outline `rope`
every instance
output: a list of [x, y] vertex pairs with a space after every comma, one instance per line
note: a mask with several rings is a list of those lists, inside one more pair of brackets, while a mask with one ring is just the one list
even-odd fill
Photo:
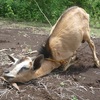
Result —
[[68, 62], [66, 59], [62, 60], [58, 60], [60, 61], [49, 58], [46, 58], [46, 60], [50, 61], [61, 64], [62, 65], [63, 65]]
[[52, 25], [49, 20], [43, 12], [40, 7], [36, 0], [33, 1], [36, 3], [36, 4], [38, 8], [45, 18], [51, 27], [52, 27]]

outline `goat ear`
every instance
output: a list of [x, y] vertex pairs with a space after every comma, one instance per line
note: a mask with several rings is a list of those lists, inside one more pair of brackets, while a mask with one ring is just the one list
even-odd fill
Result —
[[44, 54], [43, 56], [42, 54], [38, 56], [34, 61], [33, 68], [34, 70], [38, 69], [41, 65], [41, 63], [42, 63], [44, 59]]
[[8, 58], [13, 62], [17, 62], [18, 60], [18, 59], [10, 55], [8, 55]]

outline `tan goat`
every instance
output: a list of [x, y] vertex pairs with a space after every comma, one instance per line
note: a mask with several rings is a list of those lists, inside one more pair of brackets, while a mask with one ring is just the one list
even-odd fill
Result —
[[9, 72], [4, 74], [4, 76], [8, 81], [12, 83], [13, 82], [26, 82], [36, 78], [41, 77], [45, 75], [50, 73], [53, 70], [59, 67], [63, 67], [64, 72], [74, 61], [74, 56], [76, 52], [76, 51], [80, 46], [83, 41], [88, 43], [92, 51], [93, 55], [94, 61], [97, 67], [99, 67], [100, 65], [99, 61], [96, 55], [96, 52], [94, 44], [90, 37], [89, 32], [90, 31], [89, 26], [89, 16], [84, 9], [80, 8], [81, 7], [74, 6], [65, 11], [60, 17], [57, 21], [55, 25], [54, 26], [51, 31], [48, 39], [42, 51], [41, 50], [39, 57], [38, 55], [34, 61], [33, 68], [34, 69], [28, 69], [24, 71], [21, 71], [15, 74], [10, 76], [10, 70]]

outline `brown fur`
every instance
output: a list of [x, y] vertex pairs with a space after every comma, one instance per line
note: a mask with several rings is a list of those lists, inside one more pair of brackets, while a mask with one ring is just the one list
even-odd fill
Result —
[[[51, 53], [48, 55], [50, 56], [46, 58], [42, 58], [38, 60], [36, 60], [36, 62], [37, 64], [34, 64], [38, 66], [38, 63], [40, 64], [38, 68], [33, 71], [34, 70], [30, 70], [26, 72], [18, 74], [16, 78], [12, 78], [9, 82], [24, 82], [28, 81], [32, 79], [36, 79], [37, 78], [45, 75], [50, 73], [52, 70], [57, 68], [61, 66], [63, 66], [64, 72], [70, 66], [77, 49], [78, 49], [83, 41], [89, 42], [88, 43], [92, 51], [95, 63], [98, 67], [100, 66], [98, 58], [97, 58], [94, 44], [90, 37], [89, 32], [89, 15], [81, 8], [74, 6], [76, 7], [72, 7], [65, 11], [62, 15], [58, 20], [52, 29], [50, 33], [49, 39], [48, 40], [45, 46], [45, 48], [47, 51], [47, 53]], [[35, 63], [35, 61], [33, 62]]]

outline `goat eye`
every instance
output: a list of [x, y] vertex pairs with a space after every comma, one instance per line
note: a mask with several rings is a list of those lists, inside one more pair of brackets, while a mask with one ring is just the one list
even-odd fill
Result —
[[22, 67], [24, 68], [21, 68], [22, 71], [27, 70], [30, 68]]
[[23, 67], [22, 67], [18, 73], [25, 72], [23, 71], [29, 70], [29, 68]]
[[23, 67], [22, 70], [28, 70], [30, 68]]

